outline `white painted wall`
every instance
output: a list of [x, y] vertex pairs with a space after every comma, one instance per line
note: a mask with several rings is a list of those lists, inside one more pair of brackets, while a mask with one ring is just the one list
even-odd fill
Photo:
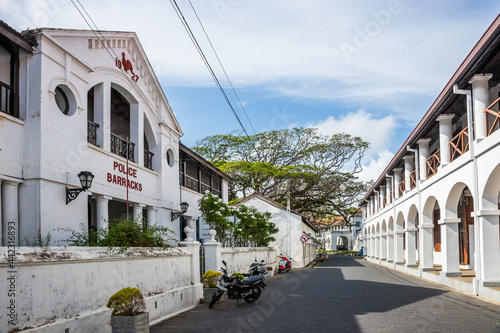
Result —
[[[191, 280], [191, 254], [186, 248], [154, 249], [131, 249], [123, 254], [107, 253], [107, 248], [87, 248], [65, 247], [33, 248], [20, 247], [16, 249], [17, 255], [14, 269], [9, 269], [7, 263], [7, 249], [0, 246], [0, 260], [1, 290], [6, 290], [6, 278], [10, 270], [16, 270], [15, 287], [16, 291], [15, 300], [19, 329], [32, 327], [25, 332], [63, 332], [67, 327], [72, 332], [111, 332], [111, 312], [106, 306], [109, 297], [119, 290], [126, 287], [138, 287], [145, 297], [150, 320], [152, 324], [195, 306], [199, 300], [194, 296], [199, 294]], [[0, 311], [0, 328], [7, 327], [6, 311]], [[2, 296], [2, 300], [7, 304], [7, 297]]]
[[278, 260], [277, 259], [277, 252], [275, 248], [271, 247], [252, 248], [246, 247], [238, 247], [234, 248], [222, 248], [221, 250], [222, 260], [226, 261], [228, 268], [228, 273], [231, 274], [235, 272], [243, 273], [247, 273], [250, 265], [256, 261], [260, 263], [263, 259], [265, 266], [273, 267], [273, 271], [276, 270]]

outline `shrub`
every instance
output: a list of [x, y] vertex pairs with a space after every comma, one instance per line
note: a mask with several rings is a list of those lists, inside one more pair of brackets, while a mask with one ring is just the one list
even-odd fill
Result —
[[141, 313], [145, 311], [146, 307], [144, 298], [139, 289], [135, 288], [128, 287], [122, 289], [110, 297], [106, 307], [113, 309], [112, 314], [114, 316], [134, 316]]
[[241, 275], [243, 274], [237, 273], [236, 272], [234, 273], [230, 276], [234, 276], [238, 278], [239, 279], [245, 279], [245, 276]]
[[222, 274], [221, 272], [217, 272], [210, 270], [209, 270], [203, 275], [203, 279], [207, 281], [207, 284], [208, 288], [216, 288], [217, 286], [217, 278]]

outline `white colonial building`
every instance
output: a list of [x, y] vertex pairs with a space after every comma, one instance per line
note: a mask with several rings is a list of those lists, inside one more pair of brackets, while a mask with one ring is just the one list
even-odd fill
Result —
[[372, 260], [438, 282], [454, 286], [468, 292], [485, 296], [495, 290], [487, 287], [500, 286], [500, 231], [499, 227], [500, 163], [499, 98], [500, 92], [500, 15], [488, 29], [452, 77], [419, 123], [359, 205], [364, 208], [365, 254]]
[[[201, 193], [208, 188], [227, 200], [227, 176], [205, 163], [192, 162], [194, 153], [183, 153], [179, 148], [182, 131], [135, 33], [131, 32], [91, 31], [42, 28], [19, 34], [1, 21], [0, 28], [0, 161], [2, 245], [6, 245], [7, 222], [15, 222], [17, 242], [30, 241], [51, 234], [53, 244], [69, 236], [59, 228], [81, 229], [102, 228], [110, 219], [145, 216], [148, 224], [158, 224], [171, 228], [180, 238], [182, 225], [179, 221], [180, 203], [193, 192]], [[91, 187], [86, 191], [77, 193], [82, 186], [79, 177], [83, 170], [89, 172], [94, 176]], [[198, 218], [197, 203], [195, 199], [190, 201], [185, 221]]]

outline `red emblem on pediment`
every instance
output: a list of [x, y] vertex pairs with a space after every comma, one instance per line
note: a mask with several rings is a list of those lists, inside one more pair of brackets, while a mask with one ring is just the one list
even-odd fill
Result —
[[126, 59], [125, 54], [125, 52], [122, 52], [122, 59], [120, 60], [117, 58], [115, 58], [115, 62], [116, 66], [120, 69], [123, 69], [126, 74], [130, 72], [131, 77], [134, 82], [138, 82], [139, 76], [135, 74], [133, 70], [133, 66], [130, 60]]

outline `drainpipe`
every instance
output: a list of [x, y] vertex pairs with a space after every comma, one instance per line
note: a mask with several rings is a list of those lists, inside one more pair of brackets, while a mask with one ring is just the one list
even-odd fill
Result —
[[473, 163], [473, 189], [475, 197], [474, 204], [474, 210], [473, 214], [474, 220], [475, 257], [476, 275], [473, 281], [474, 292], [477, 296], [479, 293], [479, 284], [482, 279], [481, 270], [482, 265], [480, 251], [481, 251], [480, 240], [480, 234], [481, 230], [479, 226], [478, 215], [479, 203], [478, 174], [477, 159], [475, 155], [475, 143], [473, 134], [472, 117], [472, 98], [471, 100], [472, 90], [459, 89], [457, 84], [454, 84], [452, 93], [466, 95], [467, 114], [469, 142], [471, 160]]
[[394, 175], [390, 175], [387, 172], [385, 176], [391, 178], [391, 185], [392, 189], [391, 194], [391, 202], [393, 210], [392, 214], [394, 218], [393, 225], [393, 230], [394, 234], [393, 241], [393, 269], [396, 269], [396, 259], [395, 261], [396, 256], [396, 252], [397, 250], [395, 244], [397, 237], [396, 231], [397, 227], [397, 220], [395, 202], [394, 204], [395, 199], [395, 195], [396, 187], [394, 177]]
[[[418, 173], [419, 163], [419, 154], [418, 149], [414, 149], [410, 147], [410, 145], [407, 146], [407, 151], [413, 152], [415, 155], [415, 179], [418, 196], [418, 217], [420, 221], [422, 216], [421, 208], [421, 204], [420, 181], [420, 177]], [[421, 245], [419, 243], [418, 246], [419, 261], [420, 263], [422, 256], [422, 250], [423, 246], [419, 246]], [[422, 277], [422, 268], [420, 264], [419, 267], [419, 277]], [[421, 226], [421, 222], [417, 220], [419, 228]], [[420, 243], [420, 236], [418, 240]], [[417, 227], [417, 232], [419, 232], [418, 229]]]

